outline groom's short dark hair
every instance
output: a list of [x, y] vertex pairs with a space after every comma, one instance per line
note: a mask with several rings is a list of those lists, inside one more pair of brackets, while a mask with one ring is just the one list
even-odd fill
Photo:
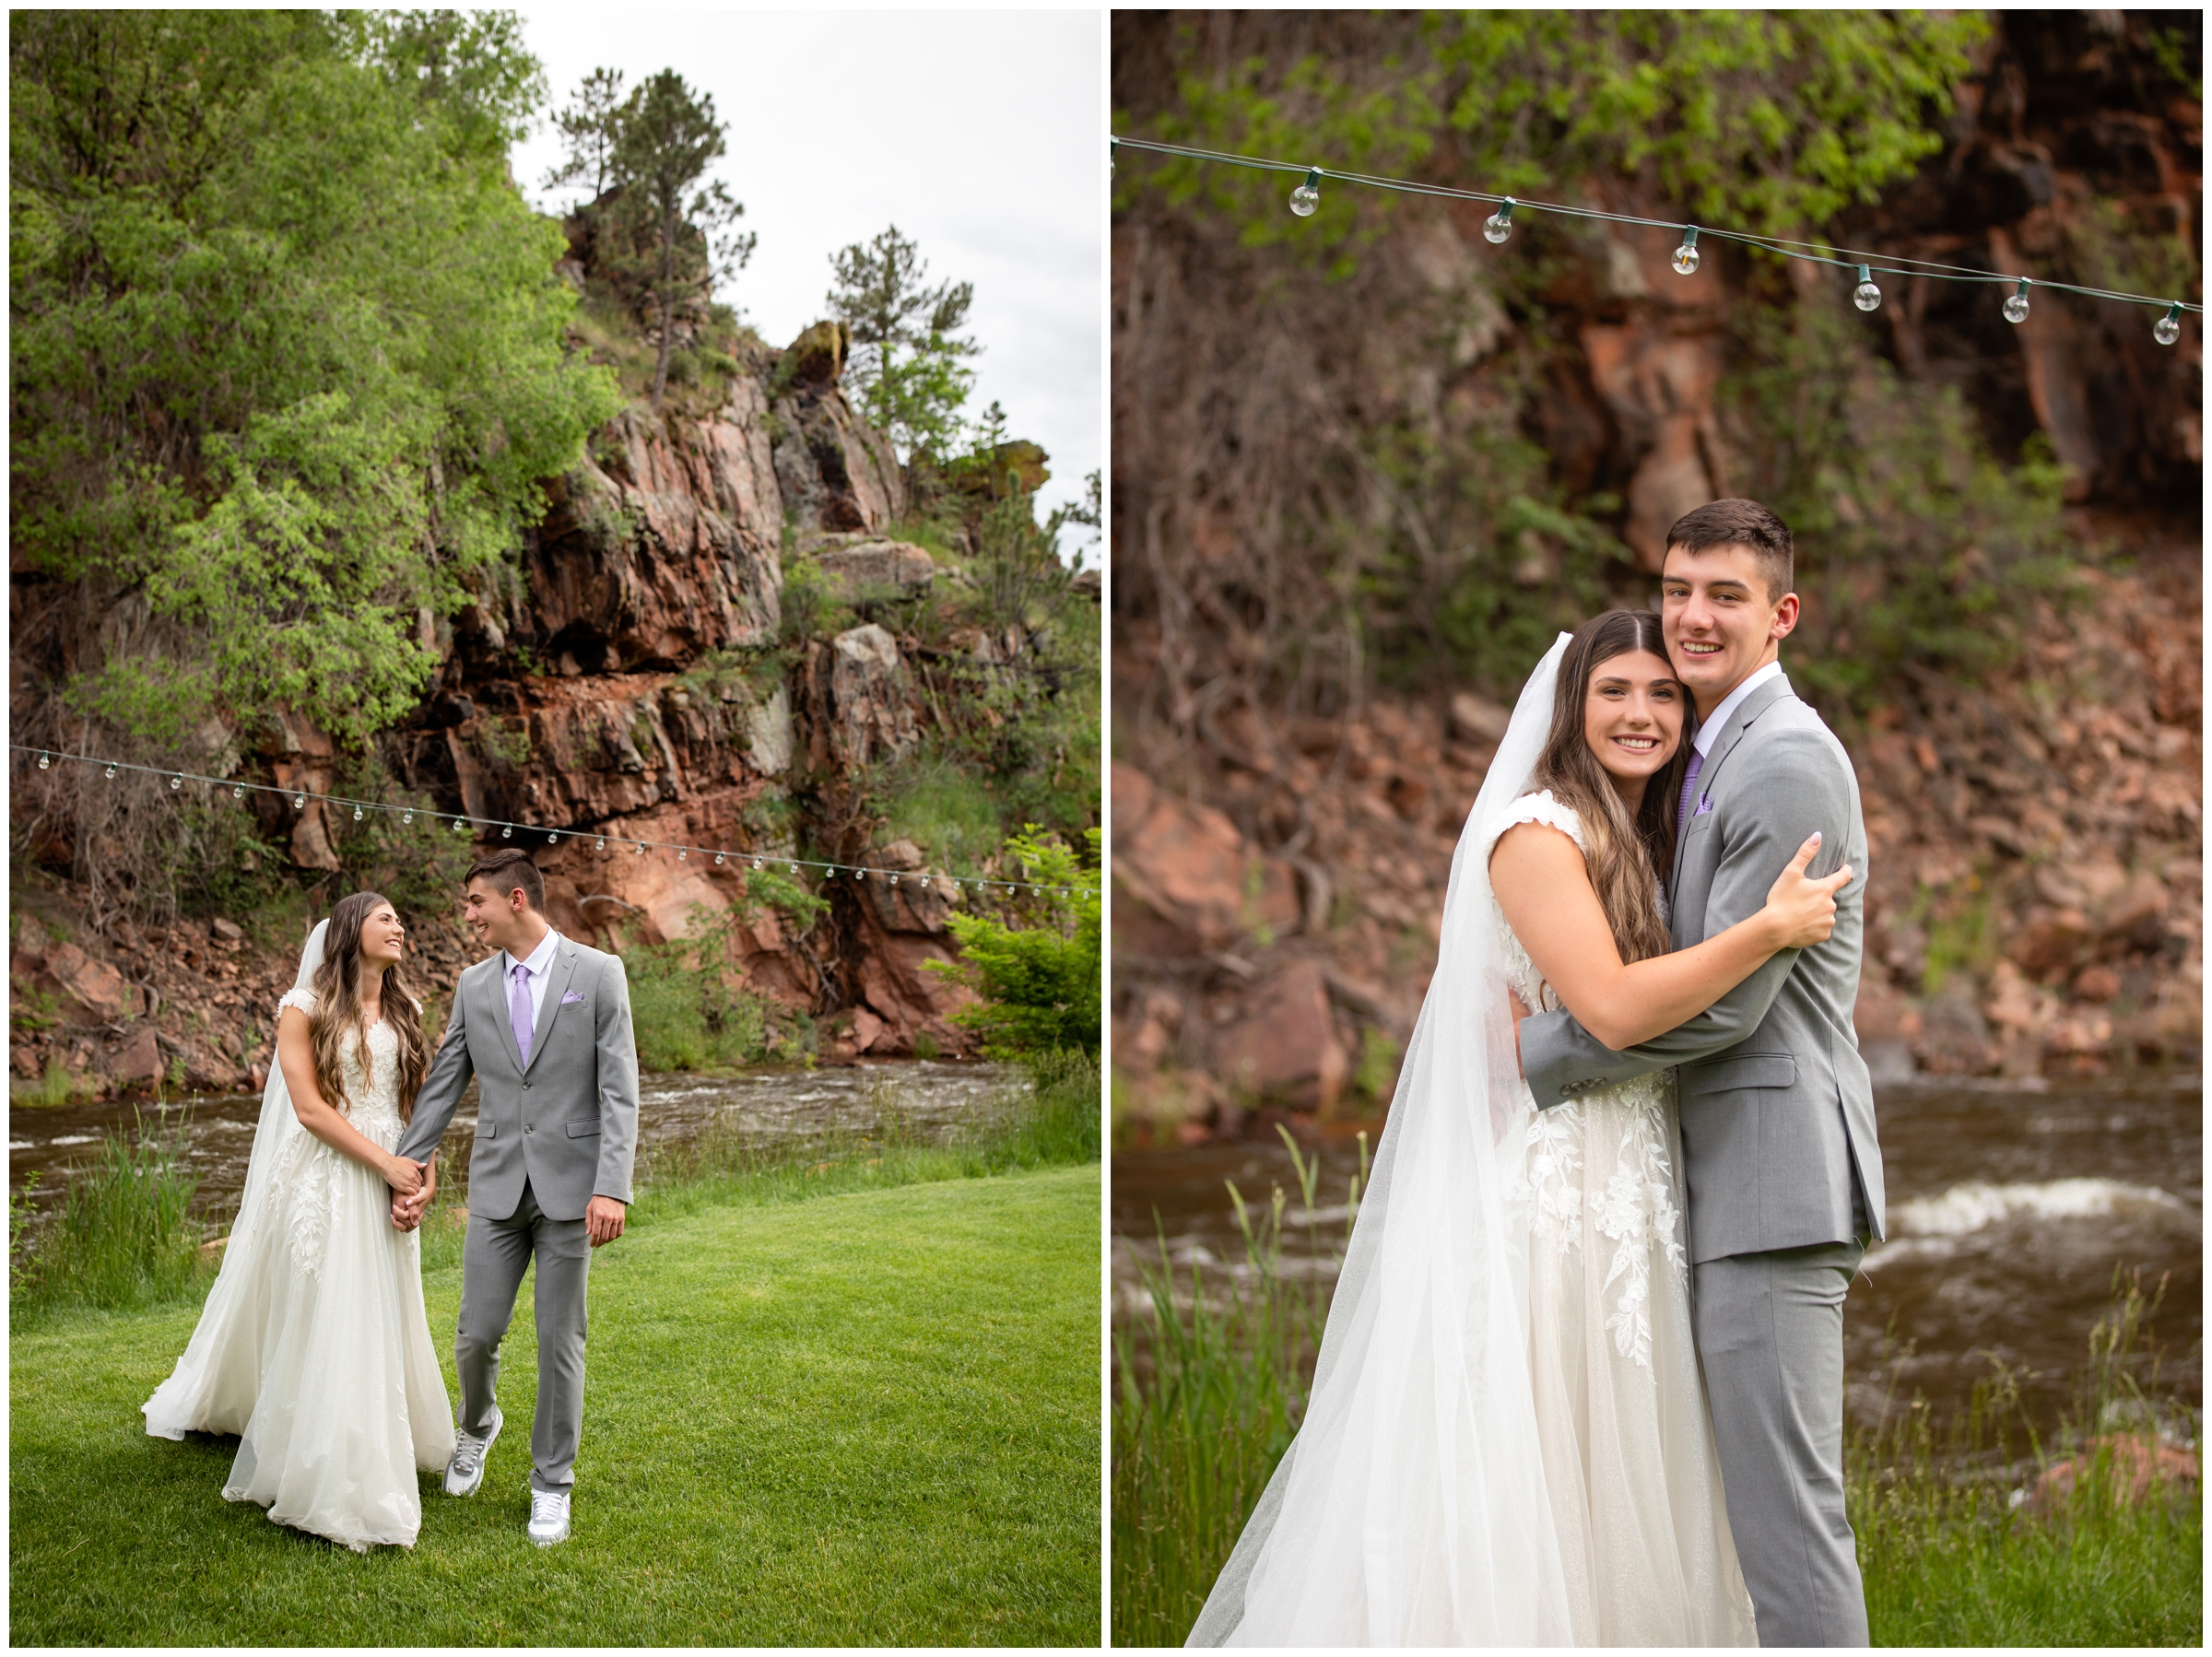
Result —
[[1768, 582], [1771, 603], [1794, 589], [1794, 546], [1790, 529], [1773, 511], [1754, 500], [1732, 498], [1712, 501], [1678, 518], [1667, 534], [1666, 547], [1692, 554], [1717, 546], [1743, 546], [1753, 553]]
[[542, 876], [525, 852], [518, 849], [504, 849], [482, 857], [468, 869], [464, 880], [465, 887], [478, 878], [484, 878], [500, 897], [518, 887], [522, 889], [531, 909], [542, 913], [544, 910], [544, 884]]

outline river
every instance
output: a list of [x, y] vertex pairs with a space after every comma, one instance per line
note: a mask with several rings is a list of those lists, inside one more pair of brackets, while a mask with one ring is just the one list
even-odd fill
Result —
[[[935, 1140], [983, 1125], [1004, 1113], [1027, 1079], [1018, 1065], [916, 1062], [812, 1069], [764, 1067], [722, 1075], [646, 1075], [640, 1084], [640, 1153], [645, 1159], [677, 1148], [704, 1131], [734, 1133], [760, 1148], [846, 1139], [895, 1126], [907, 1137]], [[144, 1127], [180, 1143], [185, 1165], [199, 1181], [195, 1207], [208, 1216], [228, 1216], [239, 1199], [261, 1107], [260, 1096], [208, 1096], [165, 1107], [108, 1103], [12, 1110], [9, 1117], [10, 1189], [20, 1193], [34, 1173], [33, 1225], [57, 1203], [69, 1171], [93, 1154], [103, 1136]], [[447, 1131], [441, 1173], [473, 1133], [478, 1095], [472, 1081]]]
[[[2139, 1271], [2147, 1293], [2164, 1276], [2165, 1296], [2149, 1331], [2163, 1354], [2156, 1390], [2193, 1409], [2202, 1402], [2202, 1078], [2196, 1074], [2161, 1073], [2106, 1080], [2021, 1084], [1925, 1080], [1879, 1089], [1876, 1105], [1888, 1184], [1888, 1240], [1872, 1250], [1846, 1303], [1846, 1357], [1851, 1415], [1861, 1421], [1918, 1392], [1940, 1413], [1962, 1403], [1998, 1361], [2020, 1372], [2022, 1399], [2041, 1426], [2054, 1424], [2086, 1368], [2090, 1330], [2109, 1303], [2115, 1269]], [[1225, 1181], [1263, 1208], [1276, 1184], [1290, 1197], [1287, 1265], [1306, 1271], [1307, 1248], [1291, 1161], [1283, 1146], [1257, 1141], [1159, 1153], [1116, 1154], [1112, 1168], [1112, 1263], [1117, 1326], [1144, 1304], [1137, 1253], [1158, 1261], [1158, 1223], [1187, 1286], [1192, 1263], [1224, 1289], [1249, 1275]], [[1335, 1135], [1323, 1139], [1315, 1218], [1325, 1246], [1319, 1275], [1332, 1278], [1358, 1144]]]

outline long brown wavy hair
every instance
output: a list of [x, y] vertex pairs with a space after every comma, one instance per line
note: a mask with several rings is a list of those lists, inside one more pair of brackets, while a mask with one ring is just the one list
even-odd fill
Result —
[[1696, 724], [1694, 706], [1684, 692], [1681, 740], [1665, 766], [1647, 781], [1640, 811], [1632, 817], [1585, 735], [1586, 705], [1592, 679], [1600, 664], [1623, 654], [1644, 651], [1669, 661], [1658, 614], [1618, 608], [1588, 620], [1572, 637], [1559, 667], [1550, 733], [1533, 773], [1532, 786], [1547, 790], [1579, 815], [1588, 841], [1585, 864], [1625, 963], [1665, 954], [1672, 945], [1656, 897], [1656, 882], [1671, 876], [1678, 800]]
[[[342, 1036], [349, 1028], [359, 1031], [362, 1043], [359, 1060], [365, 1075], [370, 1063], [360, 990], [362, 926], [369, 916], [390, 900], [376, 892], [363, 891], [339, 899], [329, 918], [323, 959], [311, 980], [316, 1006], [310, 1015], [310, 1035], [317, 1087], [325, 1099], [343, 1111], [347, 1107], [340, 1054]], [[412, 1102], [427, 1071], [429, 1057], [418, 1005], [397, 963], [383, 969], [381, 992], [382, 1020], [397, 1034], [400, 1079], [400, 1112], [403, 1122], [411, 1118]]]

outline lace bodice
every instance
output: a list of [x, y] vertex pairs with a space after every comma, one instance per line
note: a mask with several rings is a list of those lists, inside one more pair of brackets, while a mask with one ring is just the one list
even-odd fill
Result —
[[[369, 1072], [362, 1074], [362, 1040], [358, 1029], [346, 1030], [340, 1042], [340, 1077], [346, 1098], [332, 1101], [356, 1129], [391, 1150], [401, 1124], [399, 1093], [398, 1037], [388, 1022], [380, 1019], [368, 1034]], [[279, 1007], [293, 1006], [312, 1015], [315, 1005], [312, 992], [296, 988], [281, 997]]]
[[[1687, 1269], [1670, 1150], [1673, 1071], [1652, 1073], [1544, 1111], [1532, 1110], [1524, 1160], [1514, 1194], [1533, 1205], [1533, 1232], [1537, 1244], [1566, 1252], [1579, 1251], [1586, 1228], [1616, 1245], [1604, 1280], [1606, 1292], [1618, 1291], [1606, 1324], [1621, 1356], [1651, 1368], [1651, 1270], [1656, 1254], [1677, 1273]], [[1560, 999], [1536, 970], [1493, 896], [1492, 908], [1508, 980], [1530, 1009], [1559, 1010]], [[1587, 851], [1579, 815], [1545, 790], [1518, 797], [1492, 826], [1485, 853], [1511, 827], [1537, 821], [1559, 829]], [[1594, 1188], [1591, 1159], [1610, 1166], [1601, 1188]]]

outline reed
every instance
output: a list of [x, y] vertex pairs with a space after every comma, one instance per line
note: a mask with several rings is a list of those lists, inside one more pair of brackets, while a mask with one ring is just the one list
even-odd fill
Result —
[[[2041, 1434], [2022, 1407], [2017, 1374], [1996, 1366], [1961, 1410], [1940, 1421], [1924, 1398], [1887, 1398], [1873, 1420], [1855, 1425], [1845, 1446], [1848, 1498], [1876, 1645], [2201, 1644], [2202, 1523], [2194, 1477], [2178, 1475], [2178, 1447], [2197, 1447], [2199, 1410], [2161, 1381], [2161, 1358], [2145, 1334], [2160, 1292], [2116, 1276], [2110, 1309], [2095, 1328], [2075, 1400], [2053, 1432]], [[1314, 1224], [1314, 1169], [1291, 1146], [1308, 1223], [1304, 1271], [1285, 1269], [1286, 1194], [1279, 1187], [1257, 1217], [1231, 1185], [1247, 1257], [1237, 1282], [1209, 1282], [1196, 1263], [1180, 1272], [1160, 1238], [1158, 1259], [1140, 1261], [1143, 1301], [1117, 1322], [1112, 1425], [1112, 1629], [1115, 1645], [1181, 1644], [1300, 1420], [1327, 1305], [1330, 1258]]]
[[131, 1133], [106, 1135], [89, 1165], [70, 1179], [60, 1213], [34, 1250], [28, 1238], [29, 1189], [11, 1193], [11, 1310], [23, 1311], [66, 1304], [114, 1310], [148, 1307], [191, 1294], [213, 1275], [213, 1264], [202, 1248], [206, 1228], [191, 1214], [198, 1181], [183, 1164], [182, 1132], [150, 1133], [139, 1120]]
[[[1302, 1206], [1305, 1256], [1303, 1272], [1286, 1273], [1283, 1255], [1288, 1196], [1278, 1184], [1257, 1216], [1232, 1181], [1229, 1186], [1245, 1250], [1243, 1283], [1209, 1287], [1199, 1263], [1191, 1263], [1186, 1291], [1161, 1237], [1159, 1262], [1140, 1262], [1146, 1304], [1115, 1330], [1112, 1433], [1112, 1639], [1116, 1645], [1180, 1645], [1296, 1429], [1326, 1316], [1328, 1289], [1342, 1252], [1333, 1238], [1324, 1242], [1317, 1215], [1318, 1159], [1305, 1159], [1290, 1134], [1279, 1129], [1291, 1156]], [[1359, 1171], [1351, 1179], [1344, 1236], [1347, 1241], [1367, 1169], [1363, 1134]]]

